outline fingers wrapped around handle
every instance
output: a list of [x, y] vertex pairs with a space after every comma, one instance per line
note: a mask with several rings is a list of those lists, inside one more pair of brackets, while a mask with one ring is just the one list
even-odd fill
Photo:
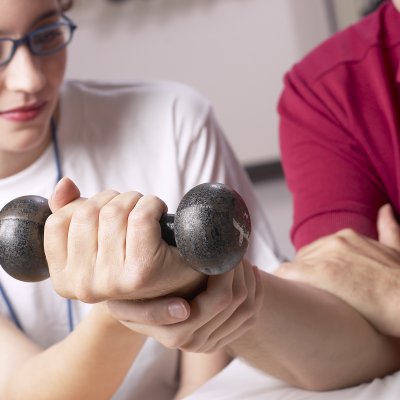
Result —
[[[251, 224], [249, 212], [243, 200], [239, 194], [226, 185], [218, 183], [208, 183], [199, 185], [189, 191], [183, 198], [178, 207], [176, 215], [166, 214], [160, 220], [162, 238], [170, 245], [176, 246], [184, 259], [196, 270], [207, 275], [214, 275], [226, 272], [234, 268], [243, 257], [247, 249], [251, 230]], [[8, 274], [19, 280], [31, 282], [41, 281], [49, 277], [49, 273], [43, 243], [45, 222], [51, 213], [47, 199], [39, 196], [23, 196], [9, 202], [0, 212], [0, 264]]]

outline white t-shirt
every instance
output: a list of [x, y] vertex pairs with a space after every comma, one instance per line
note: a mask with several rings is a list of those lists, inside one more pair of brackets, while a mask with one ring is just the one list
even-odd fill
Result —
[[[195, 185], [205, 182], [226, 182], [241, 194], [249, 208], [252, 220], [251, 244], [247, 253], [250, 260], [261, 268], [272, 271], [278, 262], [274, 252], [274, 243], [266, 220], [257, 202], [250, 182], [233, 154], [216, 121], [210, 104], [196, 92], [186, 86], [167, 82], [151, 82], [135, 84], [106, 84], [71, 81], [64, 85], [61, 96], [61, 116], [57, 133], [63, 175], [72, 178], [80, 188], [82, 196], [87, 197], [106, 189], [114, 189], [120, 191], [136, 190], [144, 194], [153, 194], [163, 199], [169, 208], [169, 212], [174, 212], [184, 194]], [[13, 280], [0, 268], [0, 280], [11, 301], [25, 332], [41, 346], [48, 347], [65, 337], [69, 333], [66, 301], [55, 293], [49, 280], [37, 283], [26, 283]], [[165, 349], [153, 340], [149, 338], [114, 399], [147, 399], [156, 400], [171, 399], [176, 388], [176, 380], [178, 357], [177, 351]], [[0, 207], [15, 197], [31, 194], [49, 197], [54, 189], [57, 173], [53, 146], [50, 146], [36, 162], [24, 171], [0, 181]], [[73, 317], [75, 325], [86, 315], [91, 305], [73, 301]], [[7, 315], [8, 309], [0, 298], [0, 313]]]

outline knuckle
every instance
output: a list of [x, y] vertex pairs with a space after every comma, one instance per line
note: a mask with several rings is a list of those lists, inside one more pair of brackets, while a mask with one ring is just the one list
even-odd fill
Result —
[[163, 201], [158, 197], [154, 195], [149, 194], [142, 197], [143, 200], [147, 203], [151, 205], [158, 205], [162, 203], [163, 205]]
[[151, 213], [149, 209], [144, 207], [140, 207], [142, 208], [136, 208], [129, 214], [128, 219], [128, 223], [133, 225], [134, 226], [141, 226], [146, 224], [151, 217]]
[[130, 263], [127, 267], [126, 265], [124, 273], [118, 280], [117, 287], [119, 292], [127, 294], [144, 289], [148, 288], [152, 282], [149, 275], [150, 275], [149, 268], [144, 267], [141, 262], [136, 262], [134, 265]]
[[129, 222], [138, 225], [142, 225], [148, 222], [148, 220], [154, 218], [154, 209], [158, 207], [162, 202], [157, 196], [151, 195], [146, 195], [141, 197], [133, 211], [130, 213], [128, 218]]
[[103, 192], [103, 194], [109, 197], [114, 197], [119, 195], [121, 193], [117, 191], [112, 189], [108, 189]]
[[348, 247], [349, 243], [349, 237], [347, 233], [347, 231], [343, 236], [342, 231], [341, 231], [336, 234], [328, 241], [327, 242], [326, 247], [328, 251], [337, 251], [341, 250], [345, 247]]
[[120, 271], [116, 265], [107, 265], [107, 272], [103, 273], [96, 277], [95, 289], [90, 289], [93, 297], [94, 296], [97, 298], [101, 297], [107, 299], [122, 299], [126, 297], [133, 292], [132, 285], [130, 285], [131, 281], [126, 279], [124, 274], [119, 274], [115, 271]]
[[60, 279], [56, 279], [52, 278], [52, 284], [54, 289], [56, 293], [62, 297], [66, 298], [70, 298], [71, 296], [71, 294], [69, 290], [68, 290]]
[[67, 223], [65, 218], [63, 217], [62, 213], [52, 213], [47, 219], [45, 223], [45, 232], [44, 230], [45, 235], [49, 237], [49, 238], [53, 237], [57, 237], [59, 231], [64, 229]]
[[88, 304], [93, 303], [94, 303], [99, 300], [98, 299], [94, 292], [94, 291], [91, 287], [86, 285], [81, 282], [81, 283], [76, 286], [75, 291], [76, 298], [81, 301]]
[[86, 223], [94, 218], [96, 218], [97, 220], [100, 210], [100, 209], [97, 203], [93, 201], [89, 200], [88, 200], [78, 208], [75, 211], [72, 218], [75, 221], [79, 221], [83, 223]]
[[124, 214], [124, 208], [121, 203], [120, 205], [118, 202], [111, 202], [102, 207], [99, 212], [99, 218], [101, 219], [108, 220], [112, 220]]
[[350, 241], [354, 241], [359, 236], [357, 232], [353, 229], [349, 228], [344, 228], [337, 232], [335, 236], [341, 239], [341, 242], [339, 243], [347, 243]]

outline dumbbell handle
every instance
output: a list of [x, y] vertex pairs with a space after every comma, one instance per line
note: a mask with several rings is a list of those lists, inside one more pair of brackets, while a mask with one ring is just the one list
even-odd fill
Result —
[[[194, 269], [207, 275], [212, 275], [227, 272], [236, 266], [243, 256], [247, 248], [251, 228], [250, 217], [246, 206], [239, 194], [223, 184], [203, 184], [195, 187], [184, 196], [179, 205], [176, 215], [170, 214], [164, 214], [160, 221], [162, 238], [171, 246], [176, 246], [181, 254]], [[8, 274], [19, 280], [31, 282], [40, 281], [48, 278], [49, 273], [43, 245], [44, 229], [45, 222], [51, 213], [47, 200], [39, 196], [23, 196], [9, 202], [0, 212], [0, 264]]]
[[163, 239], [168, 245], [172, 246], [177, 247], [176, 243], [174, 227], [175, 227], [175, 216], [174, 214], [164, 213], [160, 220], [161, 234]]

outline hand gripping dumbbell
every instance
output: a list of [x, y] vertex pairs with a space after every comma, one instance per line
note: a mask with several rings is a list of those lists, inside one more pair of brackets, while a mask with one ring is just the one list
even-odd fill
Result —
[[[216, 183], [205, 183], [197, 186], [190, 190], [182, 199], [175, 214], [164, 214], [160, 221], [162, 237], [169, 245], [176, 246], [183, 258], [196, 270], [207, 275], [214, 275], [226, 272], [234, 268], [241, 260], [247, 248], [251, 229], [250, 215], [245, 203], [239, 194], [224, 184]], [[0, 264], [7, 273], [16, 279], [29, 282], [41, 281], [50, 277], [43, 244], [44, 228], [45, 222], [51, 213], [46, 199], [39, 196], [23, 196], [15, 199], [6, 204], [0, 212]]]

